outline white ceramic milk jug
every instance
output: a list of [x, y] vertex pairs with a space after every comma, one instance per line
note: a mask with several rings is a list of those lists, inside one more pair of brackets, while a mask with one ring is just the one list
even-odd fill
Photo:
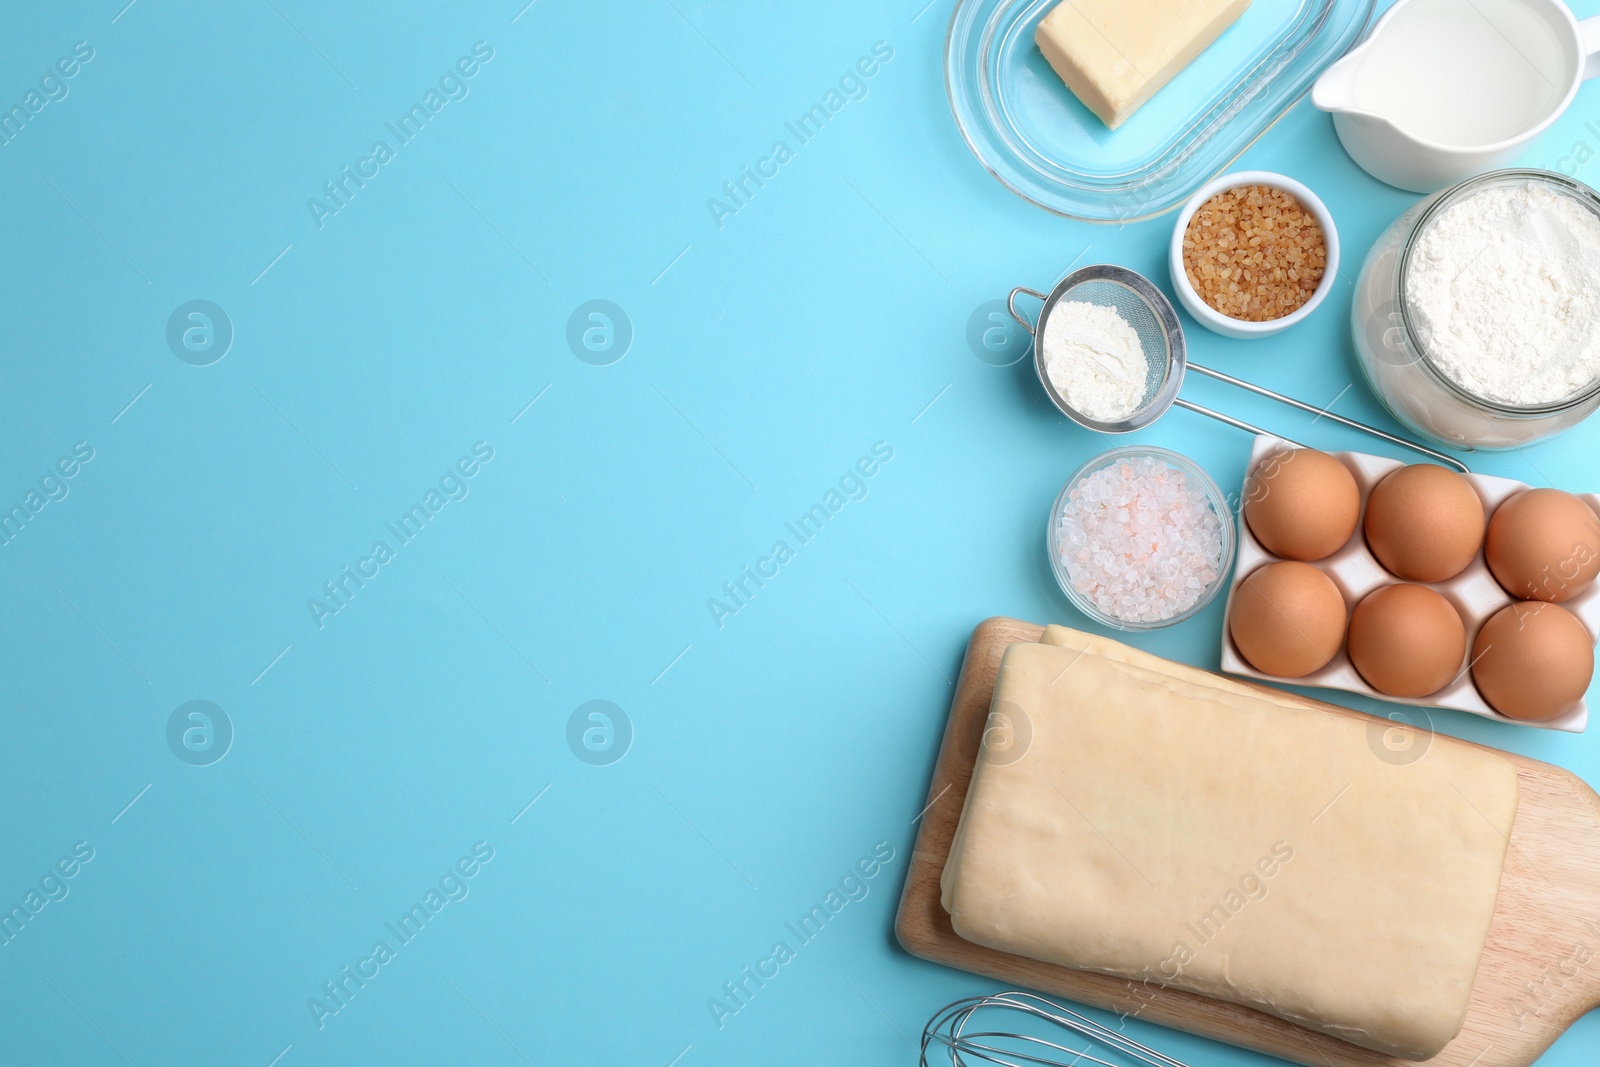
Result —
[[1375, 26], [1367, 39], [1323, 73], [1312, 89], [1312, 103], [1331, 114], [1342, 144], [1358, 165], [1383, 182], [1415, 192], [1431, 192], [1508, 163], [1567, 109], [1583, 80], [1600, 74], [1600, 16], [1579, 22], [1561, 0], [1398, 0]]

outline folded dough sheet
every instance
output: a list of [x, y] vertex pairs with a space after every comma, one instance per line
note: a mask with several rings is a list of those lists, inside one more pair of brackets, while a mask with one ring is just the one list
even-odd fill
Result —
[[1397, 759], [1383, 742], [1384, 727], [1328, 712], [1308, 699], [1261, 690], [1087, 634], [1052, 626], [1041, 644], [1013, 644], [1004, 654], [992, 706], [990, 735], [1007, 743], [980, 754], [942, 881], [943, 903], [958, 934], [970, 942], [1054, 964], [1187, 990], [1263, 1011], [1369, 1049], [1411, 1059], [1431, 1059], [1460, 1032], [1495, 903], [1519, 793], [1515, 766], [1491, 753], [1437, 736], [1413, 762]]

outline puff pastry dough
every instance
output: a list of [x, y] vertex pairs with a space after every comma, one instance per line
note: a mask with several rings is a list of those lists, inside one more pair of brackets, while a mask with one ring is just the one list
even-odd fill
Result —
[[1090, 635], [1053, 626], [1041, 644], [1013, 644], [1004, 655], [990, 719], [1004, 745], [988, 745], [979, 758], [942, 882], [943, 900], [957, 934], [974, 943], [1064, 966], [1166, 985], [1249, 1006], [1387, 1055], [1430, 1059], [1460, 1031], [1495, 902], [1518, 797], [1515, 767], [1490, 753], [1436, 736], [1422, 758], [1404, 763], [1380, 758], [1382, 731], [1291, 694], [1272, 694]]

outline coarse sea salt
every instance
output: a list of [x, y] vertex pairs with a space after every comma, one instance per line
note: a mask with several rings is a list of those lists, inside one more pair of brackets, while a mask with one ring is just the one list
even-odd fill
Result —
[[1072, 488], [1057, 520], [1058, 549], [1074, 590], [1104, 614], [1126, 622], [1161, 622], [1191, 609], [1221, 575], [1223, 543], [1221, 523], [1202, 486], [1192, 484], [1184, 472], [1153, 456], [1123, 458], [1080, 479]]

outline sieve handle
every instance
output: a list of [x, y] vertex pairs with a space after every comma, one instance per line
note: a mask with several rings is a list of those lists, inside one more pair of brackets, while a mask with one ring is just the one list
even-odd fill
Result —
[[1012, 290], [1008, 296], [1006, 304], [1009, 313], [1027, 332], [1031, 336], [1035, 335], [1036, 328], [1034, 324], [1029, 322], [1017, 309], [1015, 301], [1019, 295], [1030, 295], [1043, 302], [1048, 299], [1046, 294], [1023, 287], [1017, 287]]
[[1253, 425], [1179, 397], [1174, 399], [1173, 404], [1204, 415], [1234, 427], [1259, 436], [1269, 436], [1276, 437], [1300, 448], [1308, 447], [1299, 442], [1265, 430]]
[[[1426, 446], [1386, 432], [1366, 424], [1278, 393], [1255, 384], [1197, 364], [1190, 361], [1188, 368], [1211, 377], [1313, 414], [1320, 418], [1326, 418], [1408, 449], [1421, 453], [1463, 473], [1471, 473], [1469, 468], [1461, 461]], [[1242, 425], [1230, 419], [1223, 418], [1234, 425]], [[1211, 416], [1221, 418], [1217, 413], [1207, 411]]]

